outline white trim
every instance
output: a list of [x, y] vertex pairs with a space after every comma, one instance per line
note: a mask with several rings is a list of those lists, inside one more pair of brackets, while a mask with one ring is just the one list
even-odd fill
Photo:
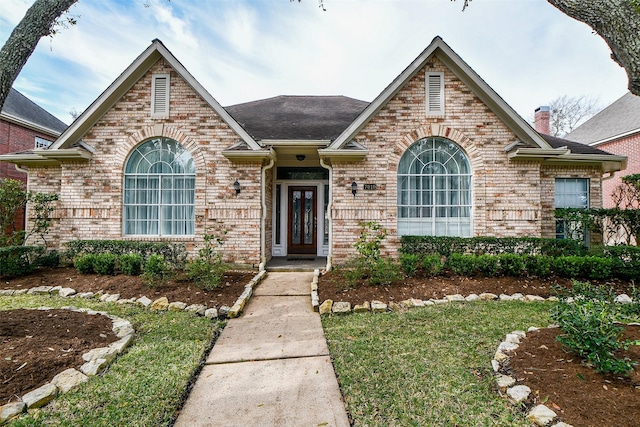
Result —
[[439, 72], [425, 71], [425, 110], [427, 116], [443, 116], [445, 113], [445, 102], [444, 79], [444, 72]]
[[61, 134], [61, 132], [45, 127], [23, 119], [19, 117], [9, 114], [5, 112], [0, 113], [0, 118], [18, 125], [24, 127], [31, 129], [35, 131], [41, 132], [46, 134], [58, 138]]
[[640, 133], [640, 129], [634, 129], [630, 131], [628, 131], [623, 133], [608, 137], [603, 139], [588, 143], [587, 145], [592, 146], [597, 146], [606, 143], [610, 142], [633, 135], [637, 133]]
[[170, 82], [170, 74], [166, 73], [152, 74], [151, 112], [151, 116], [155, 118], [169, 118]]

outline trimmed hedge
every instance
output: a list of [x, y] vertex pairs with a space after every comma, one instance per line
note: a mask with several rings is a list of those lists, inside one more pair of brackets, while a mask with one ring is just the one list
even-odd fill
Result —
[[78, 240], [65, 243], [66, 248], [65, 257], [70, 260], [74, 260], [79, 256], [87, 254], [92, 254], [96, 255], [109, 253], [119, 257], [126, 254], [136, 254], [142, 257], [143, 263], [152, 255], [159, 255], [173, 268], [180, 269], [184, 266], [187, 256], [184, 244], [176, 244], [164, 242], [146, 242], [132, 241], [110, 240]]
[[544, 255], [556, 257], [574, 255], [579, 256], [586, 255], [588, 249], [583, 243], [572, 240], [568, 240], [527, 237], [517, 238], [475, 237], [470, 238], [435, 236], [402, 236], [400, 252], [422, 255], [439, 254], [447, 257], [452, 254], [497, 255], [504, 253], [523, 255]]
[[9, 246], [0, 248], [0, 277], [4, 277], [8, 278], [22, 276], [31, 272], [39, 265], [38, 262], [46, 252], [46, 248], [42, 246]]

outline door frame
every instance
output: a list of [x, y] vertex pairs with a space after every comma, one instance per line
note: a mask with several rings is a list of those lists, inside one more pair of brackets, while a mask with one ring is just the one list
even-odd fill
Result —
[[[272, 190], [272, 256], [286, 256], [289, 254], [288, 245], [289, 187], [316, 187], [316, 214], [317, 220], [316, 235], [317, 249], [316, 256], [324, 257], [328, 256], [329, 250], [329, 244], [324, 242], [325, 230], [325, 220], [326, 214], [324, 206], [325, 194], [325, 186], [330, 185], [328, 180], [279, 180], [274, 182]], [[277, 218], [276, 209], [276, 186], [281, 185], [280, 216], [280, 239], [276, 239], [276, 232], [278, 228], [276, 225]]]

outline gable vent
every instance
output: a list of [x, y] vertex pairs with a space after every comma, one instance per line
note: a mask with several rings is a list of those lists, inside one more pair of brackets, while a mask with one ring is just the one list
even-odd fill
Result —
[[426, 75], [426, 109], [427, 115], [444, 115], [444, 94], [443, 73], [437, 72], [428, 72]]
[[166, 117], [169, 113], [169, 74], [158, 74], [153, 76], [152, 85], [152, 113], [151, 111], [152, 116], [159, 116]]

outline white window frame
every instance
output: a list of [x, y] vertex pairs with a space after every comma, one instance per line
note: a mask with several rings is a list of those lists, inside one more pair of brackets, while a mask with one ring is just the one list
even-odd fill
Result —
[[[170, 83], [170, 75], [167, 73], [152, 74], [151, 113], [151, 117], [167, 118], [169, 115]], [[164, 99], [163, 99], [157, 95], [164, 91]]]
[[35, 139], [34, 143], [34, 147], [35, 149], [42, 148], [48, 148], [52, 143], [52, 141], [36, 136]]
[[[554, 182], [554, 204], [555, 208], [569, 208], [588, 209], [590, 206], [590, 178], [581, 178], [557, 177]], [[564, 218], [556, 218], [556, 239], [578, 238], [583, 241], [588, 242], [589, 237], [587, 228], [580, 224], [569, 224]], [[581, 189], [572, 191], [559, 192], [559, 182], [566, 183], [581, 183], [580, 187], [585, 187], [586, 183], [586, 191]], [[559, 194], [562, 196], [570, 195], [575, 200], [584, 198], [584, 201], [580, 203], [560, 203]]]
[[[445, 114], [445, 102], [444, 79], [444, 72], [439, 72], [427, 71], [425, 74], [425, 110], [427, 116], [441, 116]], [[436, 77], [438, 78], [438, 85], [433, 85], [432, 87], [431, 80]], [[432, 104], [438, 104], [436, 108], [432, 108]]]

